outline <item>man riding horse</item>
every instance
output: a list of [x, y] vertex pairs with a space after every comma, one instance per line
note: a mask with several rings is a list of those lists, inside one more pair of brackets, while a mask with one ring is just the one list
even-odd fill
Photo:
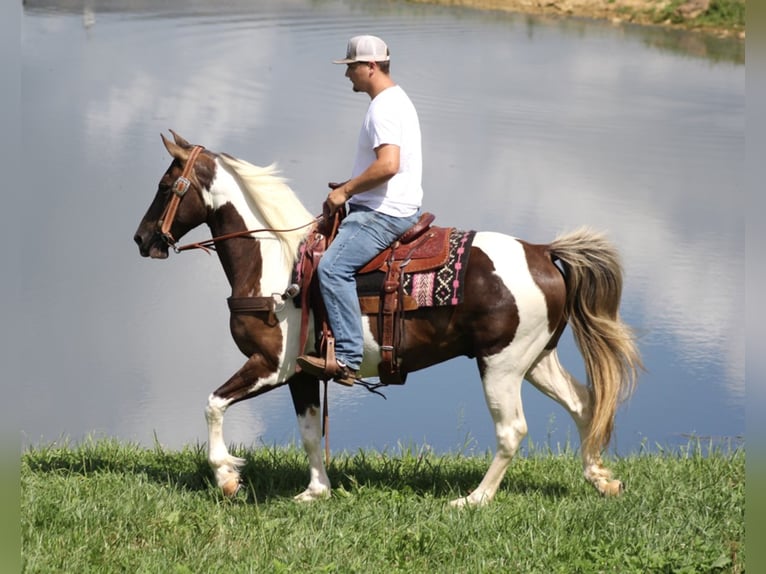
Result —
[[365, 92], [371, 100], [362, 125], [351, 179], [341, 184], [330, 183], [331, 190], [325, 202], [325, 213], [330, 217], [348, 201], [348, 213], [341, 223], [336, 236], [320, 260], [317, 273], [328, 322], [334, 337], [334, 354], [337, 365], [328, 364], [332, 359], [306, 355], [298, 356], [297, 363], [308, 373], [325, 379], [329, 374], [337, 382], [350, 386], [354, 384], [363, 358], [363, 334], [360, 308], [356, 288], [355, 273], [418, 221], [423, 193], [421, 182], [422, 166], [421, 137], [418, 116], [413, 104], [402, 88], [389, 75], [390, 55], [386, 44], [378, 37], [365, 35], [351, 38], [348, 43], [346, 57], [333, 63], [346, 65], [346, 74], [355, 92]]

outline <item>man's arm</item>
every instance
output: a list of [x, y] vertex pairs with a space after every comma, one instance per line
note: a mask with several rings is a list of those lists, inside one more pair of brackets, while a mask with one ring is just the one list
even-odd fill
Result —
[[374, 188], [384, 183], [393, 177], [399, 171], [400, 155], [400, 147], [393, 144], [384, 144], [375, 149], [376, 159], [369, 165], [365, 171], [332, 190], [328, 195], [326, 203], [330, 209], [331, 215], [347, 201], [352, 196]]

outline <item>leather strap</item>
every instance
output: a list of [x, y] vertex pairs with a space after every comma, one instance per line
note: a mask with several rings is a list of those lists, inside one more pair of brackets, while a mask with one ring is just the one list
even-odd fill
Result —
[[227, 303], [231, 312], [258, 312], [275, 311], [275, 301], [273, 297], [257, 296], [259, 297], [232, 297], [227, 298]]
[[263, 228], [239, 231], [218, 236], [198, 242], [190, 243], [174, 249], [177, 253], [193, 249], [201, 249], [207, 252], [211, 249], [215, 251], [215, 244], [219, 242], [234, 238], [247, 237], [257, 233], [269, 232], [272, 233], [286, 233], [296, 231], [314, 225], [324, 217], [321, 214], [312, 220], [299, 226], [291, 228]]
[[301, 264], [301, 321], [299, 335], [299, 353], [305, 352], [308, 336], [308, 328], [310, 311], [315, 298], [311, 293], [315, 288], [313, 278], [320, 259], [326, 248], [325, 236], [312, 229], [313, 237], [307, 245]]
[[276, 302], [273, 297], [260, 296], [252, 297], [232, 297], [227, 298], [227, 302], [230, 312], [235, 313], [268, 313], [266, 321], [268, 325], [273, 325], [277, 323], [276, 312], [275, 314]]
[[[404, 294], [401, 273], [404, 261], [394, 259], [392, 249], [392, 256], [388, 263], [388, 271], [384, 280], [382, 297], [382, 305], [378, 316], [379, 320], [379, 333], [381, 333], [381, 360], [378, 366], [378, 372], [381, 382], [385, 384], [403, 384], [406, 379], [406, 374], [401, 372], [398, 362], [397, 351], [401, 343], [401, 338], [403, 331], [403, 325], [397, 326], [397, 317], [403, 322], [402, 303]], [[398, 246], [394, 243], [394, 249]]]
[[326, 321], [323, 321], [323, 331], [324, 353], [320, 353], [325, 355], [325, 366], [324, 373], [327, 379], [334, 377], [340, 369], [335, 356], [335, 339]]
[[175, 240], [170, 232], [177, 210], [181, 200], [191, 186], [191, 177], [197, 157], [204, 148], [203, 146], [195, 145], [192, 149], [187, 160], [180, 177], [176, 179], [172, 187], [172, 194], [159, 221], [161, 234], [170, 245], [175, 245]]
[[[320, 291], [319, 283], [313, 279], [321, 259], [334, 238], [346, 211], [342, 209], [336, 211], [330, 220], [324, 219], [310, 232], [311, 238], [307, 244], [301, 262], [301, 322], [299, 338], [299, 348], [301, 353], [305, 352], [308, 336], [308, 326], [310, 311], [314, 311], [314, 323], [316, 336], [315, 349], [320, 355], [325, 357], [325, 373], [330, 377], [334, 376], [339, 369], [335, 356], [335, 340], [326, 318], [326, 312]], [[298, 373], [301, 367], [297, 367]]]

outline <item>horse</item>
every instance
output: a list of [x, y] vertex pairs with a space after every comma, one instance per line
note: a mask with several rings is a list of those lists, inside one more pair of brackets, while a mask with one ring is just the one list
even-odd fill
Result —
[[[577, 426], [584, 478], [603, 496], [619, 495], [625, 487], [603, 463], [602, 452], [610, 442], [617, 406], [634, 391], [641, 360], [633, 331], [618, 316], [623, 280], [619, 253], [604, 234], [582, 226], [545, 244], [535, 244], [497, 232], [477, 231], [470, 249], [462, 300], [455, 305], [417, 308], [403, 313], [403, 343], [398, 355], [402, 371], [417, 371], [458, 356], [475, 358], [496, 436], [495, 454], [479, 485], [467, 495], [450, 502], [456, 507], [484, 505], [492, 500], [527, 430], [521, 397], [523, 379], [564, 407]], [[319, 380], [296, 368], [296, 357], [313, 349], [300, 347], [301, 310], [289, 291], [301, 244], [310, 231], [306, 224], [317, 220], [298, 199], [274, 164], [263, 167], [191, 144], [171, 129], [173, 140], [160, 136], [172, 159], [134, 236], [141, 256], [164, 260], [181, 236], [205, 222], [214, 236], [206, 245], [214, 247], [231, 288], [231, 300], [255, 302], [248, 312], [232, 308], [229, 327], [235, 342], [247, 359], [243, 366], [208, 397], [205, 413], [208, 429], [208, 460], [223, 495], [234, 496], [241, 486], [239, 471], [246, 461], [230, 454], [223, 439], [223, 414], [232, 405], [288, 384], [310, 470], [308, 487], [293, 498], [306, 502], [330, 497], [331, 486], [321, 452], [322, 427]], [[559, 363], [557, 345], [566, 325], [570, 325], [583, 360], [588, 380], [583, 385]], [[361, 378], [375, 378], [381, 355], [379, 327], [369, 316], [362, 316], [365, 338]]]

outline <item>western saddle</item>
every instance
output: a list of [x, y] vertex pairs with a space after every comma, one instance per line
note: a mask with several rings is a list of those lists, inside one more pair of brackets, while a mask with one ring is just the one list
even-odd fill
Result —
[[[449, 240], [452, 229], [432, 226], [435, 216], [427, 212], [422, 214], [418, 222], [401, 236], [397, 240], [358, 271], [357, 276], [382, 272], [383, 279], [377, 295], [363, 295], [359, 297], [362, 314], [370, 316], [376, 315], [380, 343], [381, 361], [378, 366], [380, 385], [404, 384], [407, 373], [401, 370], [398, 358], [398, 351], [403, 341], [404, 331], [404, 312], [418, 309], [418, 302], [403, 290], [403, 274], [422, 272], [443, 266], [449, 258]], [[302, 315], [300, 337], [300, 348], [305, 349], [308, 336], [309, 312], [313, 310], [316, 336], [315, 349], [326, 360], [328, 379], [337, 367], [334, 348], [334, 338], [327, 321], [327, 316], [315, 272], [322, 256], [334, 238], [346, 211], [340, 210], [331, 219], [325, 218], [316, 224], [309, 234], [300, 259], [297, 276], [300, 288]]]

